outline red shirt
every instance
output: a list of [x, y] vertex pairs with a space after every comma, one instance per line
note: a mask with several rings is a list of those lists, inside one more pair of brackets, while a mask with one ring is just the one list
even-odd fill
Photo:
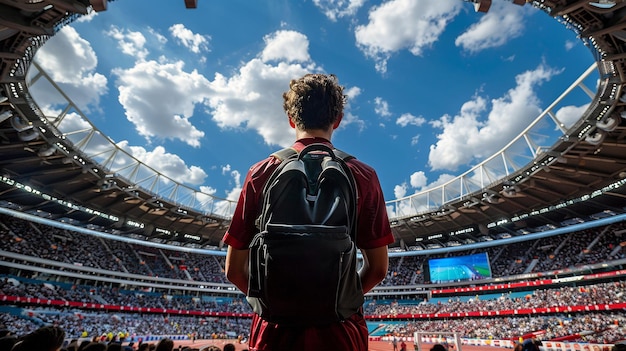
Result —
[[[351, 350], [367, 350], [368, 330], [364, 319], [360, 312], [347, 319], [347, 320], [323, 327], [305, 328], [294, 328], [267, 322], [256, 315], [253, 318], [249, 346], [250, 351], [263, 350]], [[357, 212], [357, 228], [356, 243], [360, 249], [372, 249], [388, 245], [394, 242], [389, 223], [383, 195], [376, 172], [371, 167], [356, 159], [351, 159], [347, 163], [352, 172], [356, 182], [358, 195]], [[273, 157], [269, 157], [252, 166], [248, 172], [229, 228], [224, 237], [224, 242], [236, 249], [242, 250], [247, 249], [253, 237], [257, 232], [255, 221], [259, 214], [259, 206], [264, 184], [280, 161]], [[299, 139], [292, 147], [298, 152], [311, 143], [325, 143], [332, 147], [329, 140], [318, 138]], [[302, 318], [307, 318], [304, 312]]]

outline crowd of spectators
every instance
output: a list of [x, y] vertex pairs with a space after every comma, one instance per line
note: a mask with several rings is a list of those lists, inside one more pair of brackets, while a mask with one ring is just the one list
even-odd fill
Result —
[[[189, 316], [188, 311], [206, 311], [246, 313], [252, 312], [246, 302], [240, 299], [207, 302], [200, 299], [194, 304], [176, 306], [181, 308], [180, 314], [118, 313], [108, 313], [104, 311], [49, 307], [45, 304], [22, 307], [22, 315], [11, 317], [6, 313], [0, 323], [24, 330], [30, 330], [42, 324], [60, 325], [72, 336], [85, 334], [94, 335], [110, 332], [116, 333], [123, 332], [131, 335], [170, 334], [223, 335], [247, 335], [250, 319], [243, 317], [211, 317]], [[401, 323], [388, 324], [389, 332], [399, 335], [411, 335], [413, 331], [454, 330], [469, 338], [504, 338], [547, 329], [545, 336], [549, 338], [577, 334], [585, 334], [584, 338], [596, 342], [614, 342], [626, 334], [626, 314], [623, 310], [605, 312], [546, 315], [508, 316], [484, 318], [433, 318], [415, 320], [408, 318]], [[482, 311], [498, 311], [531, 308], [606, 305], [626, 302], [626, 282], [617, 281], [580, 286], [565, 286], [530, 290], [525, 292], [505, 293], [496, 298], [476, 296], [440, 298], [436, 302], [413, 300], [392, 303], [370, 300], [365, 306], [365, 313], [370, 319], [383, 321], [392, 317], [415, 314], [434, 314]], [[5, 278], [0, 285], [0, 295], [19, 296], [43, 299], [66, 299], [65, 289], [52, 287], [48, 284], [26, 283], [15, 284], [14, 279]], [[186, 296], [154, 296], [149, 299], [129, 298], [129, 294], [113, 289], [100, 296], [107, 298], [106, 303], [142, 307], [152, 307], [165, 301], [184, 301], [193, 300]], [[75, 292], [69, 297], [86, 300], [95, 293], [105, 289], [83, 287], [71, 289]], [[28, 311], [28, 318], [23, 317], [24, 311]]]
[[203, 298], [180, 294], [172, 295], [165, 293], [152, 293], [137, 291], [124, 290], [114, 287], [101, 287], [81, 285], [73, 285], [68, 288], [52, 283], [37, 283], [19, 282], [14, 279], [5, 278], [0, 281], [0, 295], [26, 297], [36, 299], [56, 300], [133, 307], [145, 307], [174, 310], [191, 311], [225, 312], [234, 314], [251, 312], [249, 305], [241, 298], [226, 298], [221, 303], [209, 296], [204, 296]]
[[[224, 262], [222, 255], [203, 255], [132, 244], [41, 225], [7, 216], [0, 216], [0, 249], [18, 254], [109, 271], [182, 280], [192, 280], [210, 283], [225, 283], [223, 270]], [[23, 315], [3, 313], [0, 323], [25, 332], [45, 324], [60, 325], [70, 336], [99, 334], [107, 330], [123, 331], [131, 335], [195, 333], [202, 336], [247, 333], [250, 320], [244, 317], [197, 317], [180, 314], [110, 313], [97, 310], [86, 310], [34, 305], [19, 305]], [[541, 272], [624, 258], [622, 243], [625, 224], [620, 223], [611, 226], [506, 245], [497, 245], [482, 249], [488, 253], [494, 278], [533, 272]], [[569, 315], [546, 315], [464, 319], [460, 318], [410, 320], [386, 325], [392, 334], [409, 335], [414, 331], [456, 330], [466, 337], [487, 338], [505, 338], [538, 330], [547, 330], [546, 336], [555, 337], [580, 333], [587, 339], [600, 342], [615, 341], [625, 334], [626, 315], [624, 311], [613, 311], [605, 313], [594, 312]], [[434, 302], [416, 299], [413, 303], [383, 303], [368, 299], [364, 312], [373, 319], [382, 320], [387, 316], [482, 311], [499, 311], [515, 309], [606, 304], [626, 302], [626, 282], [616, 281], [585, 285], [573, 285], [528, 290], [523, 296], [506, 292], [495, 298], [478, 295], [464, 298], [458, 296]], [[135, 307], [160, 308], [183, 311], [208, 311], [247, 315], [251, 309], [242, 297], [216, 299], [207, 294], [192, 295], [181, 291], [150, 291], [124, 290], [117, 284], [82, 285], [48, 281], [36, 276], [34, 281], [10, 279], [6, 275], [0, 284], [0, 295]], [[391, 257], [387, 277], [382, 284], [398, 286], [425, 284], [423, 270], [427, 259], [444, 257], [445, 255]], [[472, 250], [454, 253], [458, 255], [476, 253]]]
[[[623, 246], [626, 241], [626, 223], [622, 222], [605, 227], [590, 229], [559, 235], [551, 236], [504, 245], [497, 245], [481, 249], [460, 251], [453, 254], [457, 256], [473, 254], [480, 252], [487, 252], [493, 277], [506, 277], [525, 273], [544, 272], [626, 258], [626, 251]], [[450, 253], [445, 254], [423, 255], [394, 257], [390, 258], [388, 275], [380, 285], [386, 286], [417, 285], [428, 283], [424, 279], [427, 259], [449, 257]]]
[[234, 338], [247, 335], [250, 327], [250, 320], [246, 318], [226, 318], [173, 315], [126, 313], [118, 312], [112, 313], [74, 309], [58, 309], [47, 307], [33, 307], [27, 309], [28, 317], [9, 314], [3, 314], [0, 318], [0, 323], [7, 329], [19, 334], [31, 332], [44, 325], [53, 325], [61, 327], [66, 333], [69, 338], [90, 338], [97, 337], [109, 340], [113, 338], [135, 341], [150, 336], [168, 335], [173, 336], [185, 336], [189, 338], [193, 335], [197, 339], [221, 339]]
[[384, 323], [385, 333], [406, 336], [412, 336], [415, 331], [436, 333], [445, 331], [458, 333], [461, 337], [468, 338], [506, 340], [515, 339], [521, 335], [525, 335], [530, 332], [543, 331], [541, 339], [546, 340], [579, 334], [578, 342], [601, 343], [606, 343], [610, 344], [623, 339], [626, 334], [626, 317], [621, 313], [602, 313], [595, 312], [582, 315], [563, 314], [549, 315], [517, 316], [502, 318], [441, 319], [421, 320], [407, 320], [402, 323]]
[[[142, 246], [37, 224], [7, 216], [0, 216], [0, 249], [7, 251], [65, 263], [74, 264], [112, 271], [174, 279], [201, 281], [211, 283], [226, 283], [224, 276], [224, 257], [220, 255], [206, 255]], [[530, 240], [511, 244], [491, 246], [480, 250], [488, 253], [493, 277], [502, 277], [531, 272], [543, 272], [580, 265], [609, 261], [626, 257], [626, 252], [623, 248], [625, 223], [619, 223], [611, 226]], [[391, 257], [387, 276], [381, 285], [386, 286], [418, 285], [428, 283], [424, 278], [425, 263], [428, 259], [447, 257], [450, 253], [443, 254]], [[452, 253], [455, 255], [464, 255], [476, 253], [477, 249]]]
[[499, 297], [486, 299], [476, 295], [463, 299], [459, 296], [451, 297], [444, 301], [439, 299], [434, 303], [423, 301], [416, 304], [402, 304], [380, 305], [373, 301], [365, 305], [365, 314], [370, 315], [377, 315], [381, 316], [407, 314], [434, 314], [481, 311], [501, 311], [519, 309], [535, 309], [551, 307], [574, 306], [587, 306], [626, 303], [626, 282], [621, 281], [578, 286], [566, 286], [536, 289], [514, 294], [512, 292], [502, 293]]
[[235, 343], [229, 342], [224, 343], [222, 348], [215, 345], [200, 345], [198, 349], [194, 344], [184, 346], [180, 343], [177, 348], [173, 339], [166, 336], [153, 340], [134, 339], [123, 335], [96, 336], [89, 338], [68, 338], [66, 331], [61, 325], [47, 325], [35, 329], [29, 333], [19, 334], [7, 329], [0, 329], [0, 351], [136, 351], [236, 351]]

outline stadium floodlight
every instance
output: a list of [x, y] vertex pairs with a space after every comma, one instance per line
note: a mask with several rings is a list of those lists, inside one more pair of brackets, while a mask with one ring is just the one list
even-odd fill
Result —
[[516, 195], [520, 192], [520, 188], [516, 185], [512, 184], [508, 185], [509, 184], [505, 184], [501, 193], [504, 196], [508, 198], [516, 197]]
[[609, 132], [614, 131], [620, 123], [622, 118], [617, 115], [613, 115], [601, 120], [596, 123], [596, 127], [604, 131]]
[[585, 141], [590, 144], [595, 146], [601, 144], [606, 136], [606, 132], [602, 130], [597, 130], [593, 133], [591, 133], [585, 137]]
[[48, 157], [53, 155], [56, 150], [56, 148], [53, 144], [52, 146], [45, 148], [47, 147], [43, 147], [37, 152], [38, 156], [43, 157]]
[[25, 121], [18, 115], [13, 115], [13, 118], [11, 118], [11, 126], [18, 132], [23, 132], [32, 129], [32, 125], [29, 121]]
[[496, 193], [492, 191], [488, 191], [484, 193], [483, 194], [483, 200], [490, 204], [497, 204], [503, 202], [503, 199]]

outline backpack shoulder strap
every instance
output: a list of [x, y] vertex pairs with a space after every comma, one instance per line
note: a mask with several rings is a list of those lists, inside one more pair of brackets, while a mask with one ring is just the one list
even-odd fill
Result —
[[270, 155], [281, 161], [285, 160], [298, 154], [298, 153], [294, 148], [290, 147], [288, 147], [273, 153]]
[[287, 147], [270, 154], [270, 157], [273, 157], [279, 161], [280, 161], [278, 165], [272, 172], [268, 178], [263, 186], [261, 195], [259, 198], [259, 212], [257, 217], [255, 220], [255, 225], [258, 230], [264, 230], [263, 225], [265, 221], [264, 215], [265, 203], [265, 198], [271, 184], [285, 166], [287, 162], [282, 162], [288, 159], [297, 157], [298, 153], [295, 149], [291, 147]]
[[[277, 151], [270, 155], [274, 157], [281, 161], [285, 160], [299, 153], [292, 147], [288, 147]], [[342, 160], [347, 161], [355, 158], [354, 156], [343, 151], [335, 148], [334, 147], [333, 151], [337, 157], [341, 158]]]
[[348, 178], [350, 185], [352, 188], [354, 204], [355, 208], [355, 212], [352, 218], [352, 223], [350, 236], [356, 244], [357, 224], [357, 220], [356, 207], [359, 200], [358, 191], [355, 178], [350, 168], [347, 164], [349, 160], [356, 159], [356, 157], [336, 148], [332, 150], [337, 158], [341, 159], [342, 167]]
[[344, 162], [355, 158], [354, 156], [343, 151], [338, 149], [333, 149], [333, 151], [337, 157], [341, 158]]

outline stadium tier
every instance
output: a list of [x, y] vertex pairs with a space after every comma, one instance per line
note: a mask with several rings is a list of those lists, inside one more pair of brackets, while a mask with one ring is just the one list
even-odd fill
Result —
[[[582, 89], [589, 98], [577, 121], [566, 128], [556, 118], [554, 102], [533, 123], [553, 122], [561, 137], [549, 145], [536, 144], [529, 130], [483, 162], [445, 184], [387, 203], [396, 242], [390, 246], [390, 265], [386, 279], [368, 295], [364, 307], [373, 337], [402, 336], [452, 330], [464, 338], [511, 340], [532, 336], [555, 341], [577, 341], [608, 345], [623, 339], [626, 332], [625, 237], [626, 231], [626, 127], [626, 1], [539, 0], [513, 3], [534, 7], [568, 27], [589, 48], [594, 64], [563, 95]], [[178, 182], [119, 149], [82, 114], [81, 131], [60, 129], [62, 116], [42, 112], [28, 89], [44, 80], [58, 90], [50, 76], [33, 62], [36, 53], [60, 28], [96, 10], [106, 16], [108, 1], [68, 0], [0, 0], [0, 275], [0, 324], [20, 333], [48, 324], [60, 325], [73, 337], [109, 334], [129, 339], [157, 334], [185, 338], [195, 335], [230, 338], [247, 336], [251, 312], [243, 296], [224, 277], [224, 249], [221, 241], [236, 203]], [[95, 153], [87, 147], [92, 139], [100, 137], [106, 150]], [[480, 13], [489, 11], [490, 1], [472, 1]], [[111, 158], [124, 159], [126, 170], [114, 169]], [[583, 81], [597, 78], [596, 91], [589, 91]], [[184, 1], [187, 8], [194, 9], [198, 1]]]

